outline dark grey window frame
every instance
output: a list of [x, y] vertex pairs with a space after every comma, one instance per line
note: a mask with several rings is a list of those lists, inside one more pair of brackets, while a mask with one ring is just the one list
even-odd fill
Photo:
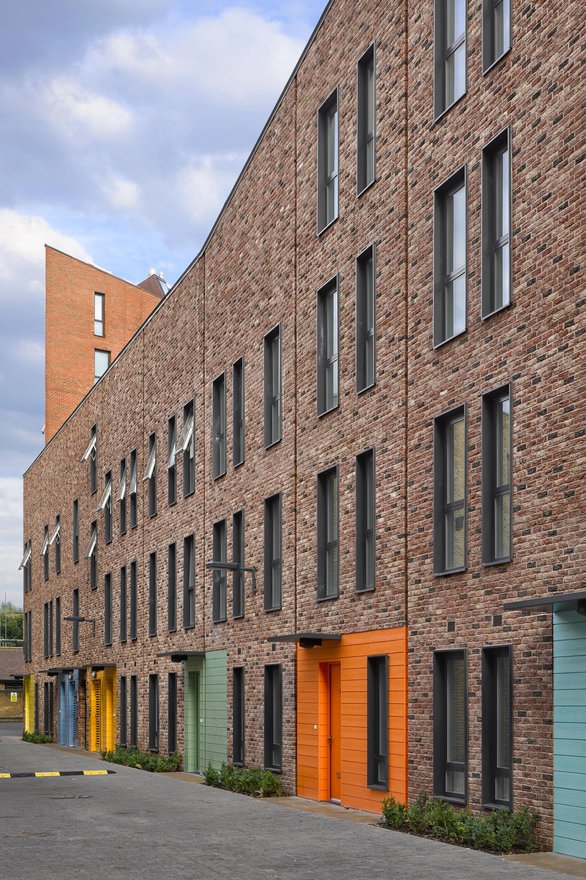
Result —
[[79, 562], [79, 499], [74, 499], [72, 506], [72, 550], [73, 562], [75, 563]]
[[[339, 119], [339, 90], [337, 85], [317, 110], [317, 235], [321, 234], [333, 224], [339, 218], [339, 176], [340, 172], [339, 163], [340, 152]], [[336, 169], [328, 177], [327, 164], [328, 144], [327, 119], [333, 106], [337, 115], [335, 138]], [[330, 184], [333, 184], [335, 193], [335, 208], [331, 216], [328, 215], [327, 206], [327, 189]]]
[[96, 543], [92, 553], [90, 554], [89, 561], [90, 587], [91, 590], [96, 590], [98, 586], [98, 539], [99, 535], [98, 528], [98, 523], [97, 520], [92, 522], [90, 530], [90, 537], [95, 529], [96, 533]]
[[44, 659], [48, 659], [50, 655], [49, 648], [49, 603], [45, 602], [43, 606], [43, 653]]
[[275, 772], [281, 772], [283, 756], [282, 735], [283, 728], [282, 721], [282, 701], [283, 697], [282, 676], [282, 666], [278, 664], [265, 665], [264, 672], [264, 767]]
[[[242, 567], [245, 563], [245, 514], [243, 509], [234, 513], [232, 517], [232, 561], [237, 563]], [[241, 571], [233, 571], [233, 602], [232, 606], [233, 618], [244, 618], [245, 610], [244, 573]]]
[[[377, 365], [376, 350], [376, 246], [373, 242], [359, 254], [356, 260], [356, 393], [360, 394], [375, 386], [377, 381], [376, 370]], [[370, 263], [372, 274], [372, 327], [368, 327], [368, 306], [367, 297], [369, 292], [366, 271]], [[372, 381], [368, 382], [366, 377], [368, 372], [367, 361], [367, 340], [372, 336]]]
[[[94, 335], [101, 338], [105, 337], [105, 294], [98, 292], [94, 292]], [[97, 302], [101, 302], [101, 319], [96, 319], [96, 306]], [[101, 324], [101, 332], [97, 332], [96, 327]]]
[[233, 698], [232, 702], [233, 714], [233, 746], [232, 763], [236, 766], [244, 766], [245, 760], [245, 667], [233, 667]]
[[149, 554], [149, 558], [148, 611], [148, 632], [150, 637], [157, 636], [157, 553], [154, 551]]
[[[215, 624], [225, 622], [227, 618], [227, 570], [213, 570], [212, 620]], [[214, 560], [225, 562], [227, 559], [227, 520], [224, 518], [213, 523], [213, 549], [212, 554]]]
[[389, 765], [389, 739], [388, 735], [389, 717], [388, 691], [389, 687], [389, 655], [374, 655], [367, 658], [367, 787], [386, 791], [388, 787]]
[[[438, 798], [462, 805], [467, 803], [468, 793], [468, 661], [466, 649], [455, 648], [447, 650], [436, 650], [433, 654], [433, 770], [434, 796]], [[446, 665], [450, 657], [456, 655], [463, 657], [464, 667], [464, 761], [450, 764], [446, 757], [447, 746], [446, 675]], [[464, 773], [464, 795], [447, 791], [445, 780], [446, 770], [452, 769]]]
[[177, 439], [177, 420], [175, 415], [168, 417], [168, 451], [167, 474], [167, 501], [169, 506], [174, 505], [177, 501], [177, 472], [176, 457], [177, 453], [176, 449]]
[[124, 644], [127, 640], [127, 605], [128, 597], [127, 570], [125, 565], [120, 568], [120, 600], [119, 604], [120, 608], [119, 634], [120, 642]]
[[[279, 492], [265, 498], [264, 503], [264, 612], [280, 611], [282, 605], [282, 494]], [[279, 547], [275, 546], [274, 536], [276, 531], [278, 535]], [[277, 520], [275, 530], [275, 517]]]
[[[340, 310], [339, 277], [337, 273], [317, 290], [316, 315], [317, 389], [317, 416], [321, 417], [337, 409], [340, 402]], [[333, 328], [332, 337], [336, 342], [336, 354], [327, 355], [327, 333], [329, 316], [328, 305], [333, 294], [332, 302], [336, 301], [332, 316], [332, 323], [337, 314], [337, 326]], [[327, 397], [327, 373], [329, 368], [334, 369], [337, 386], [337, 394], [334, 399], [333, 392], [331, 402]]]
[[90, 465], [89, 464], [90, 476], [90, 494], [97, 492], [97, 475], [98, 471], [97, 466], [97, 454], [98, 444], [97, 425], [93, 425], [90, 430], [90, 439], [96, 438], [94, 448], [89, 457]]
[[157, 673], [149, 673], [149, 751], [158, 753], [159, 749], [160, 720], [159, 715], [159, 677]]
[[[357, 196], [361, 195], [376, 182], [376, 44], [372, 43], [357, 62]], [[373, 124], [372, 131], [368, 131], [368, 109], [366, 104], [369, 100], [373, 100]], [[372, 178], [368, 180], [368, 149], [371, 142], [373, 154], [372, 161]], [[372, 82], [373, 96], [368, 95], [368, 69], [372, 65]]]
[[[468, 505], [468, 426], [467, 405], [463, 404], [444, 413], [434, 419], [434, 514], [433, 537], [434, 551], [433, 555], [434, 575], [443, 576], [462, 572], [467, 569], [468, 537], [467, 531], [468, 521], [467, 509]], [[448, 510], [452, 509], [452, 505], [446, 501], [446, 435], [448, 426], [463, 417], [464, 424], [464, 498], [463, 502], [464, 532], [464, 565], [448, 568], [446, 563], [445, 542], [446, 535], [445, 528], [445, 515]], [[454, 502], [453, 509], [460, 507], [460, 502]]]
[[233, 467], [236, 468], [244, 462], [245, 458], [245, 366], [244, 357], [240, 357], [233, 365], [232, 372], [233, 408]]
[[177, 750], [177, 672], [170, 672], [168, 675], [168, 688], [167, 693], [168, 699], [167, 750], [169, 755], [173, 755]]
[[212, 386], [212, 478], [217, 479], [225, 475], [226, 471], [226, 385], [225, 372], [221, 372], [213, 381]]
[[55, 656], [61, 656], [61, 624], [62, 620], [61, 607], [61, 597], [56, 597], [55, 600]]
[[[434, 241], [433, 306], [433, 347], [438, 348], [467, 332], [468, 286], [468, 201], [467, 166], [463, 165], [458, 169], [434, 191], [434, 228], [433, 237]], [[446, 240], [447, 226], [446, 211], [448, 198], [461, 189], [464, 188], [464, 209], [465, 213], [464, 234], [464, 265], [448, 273], [446, 267]], [[445, 291], [446, 285], [464, 276], [464, 327], [460, 330], [444, 336], [444, 328], [446, 312]]]
[[155, 452], [155, 462], [152, 474], [147, 480], [148, 484], [148, 509], [149, 517], [152, 518], [157, 514], [157, 463], [156, 459], [157, 453], [157, 449], [156, 432], [152, 432], [149, 437], [149, 461], [154, 448]]
[[[79, 621], [74, 620], [72, 623], [72, 653], [78, 653], [80, 649], [80, 640], [79, 636], [80, 632], [79, 627]], [[79, 588], [75, 588], [72, 593], [72, 617], [80, 617], [79, 592]]]
[[138, 630], [138, 570], [137, 561], [133, 560], [130, 564], [130, 605], [129, 636], [132, 641], [137, 640]]
[[[356, 456], [356, 591], [360, 593], [374, 591], [376, 583], [376, 454], [374, 448], [370, 448]], [[368, 559], [367, 548], [368, 540], [372, 535], [373, 549], [372, 572], [368, 571]], [[368, 481], [371, 475], [372, 483], [370, 490], [371, 498], [369, 499], [369, 490]], [[369, 517], [372, 522], [372, 527], [368, 526]], [[367, 470], [372, 470], [370, 475]]]
[[189, 418], [193, 418], [193, 426], [191, 439], [188, 446], [183, 453], [183, 496], [187, 497], [195, 492], [195, 445], [196, 441], [195, 436], [195, 399], [193, 398], [183, 406], [183, 423], [184, 427]]
[[[281, 325], [278, 324], [264, 336], [264, 447], [269, 448], [281, 441], [282, 437], [282, 340]], [[275, 356], [275, 341], [277, 341], [278, 388], [274, 387], [273, 379], [275, 366], [274, 362]], [[277, 414], [278, 430], [273, 432], [273, 412], [276, 408]]]
[[105, 475], [105, 486], [110, 485], [110, 496], [103, 509], [104, 513], [104, 542], [107, 544], [111, 543], [113, 534], [112, 496], [112, 472], [108, 471]]
[[104, 646], [112, 646], [112, 615], [113, 607], [112, 582], [111, 573], [107, 572], [104, 577]]
[[127, 705], [127, 679], [126, 675], [121, 675], [119, 682], [119, 709], [120, 745], [126, 748], [128, 741]]
[[177, 552], [176, 541], [168, 545], [167, 566], [167, 624], [168, 632], [175, 632], [177, 629]]
[[135, 448], [130, 455], [130, 468], [128, 493], [130, 501], [130, 525], [131, 529], [137, 527], [138, 517], [138, 469], [137, 452]]
[[[120, 535], [125, 534], [127, 529], [127, 501], [129, 485], [127, 481], [128, 477], [127, 466], [127, 461], [124, 457], [120, 462], [120, 478], [119, 501], [119, 531]], [[124, 493], [121, 498], [122, 488], [124, 488]]]
[[[481, 318], [485, 320], [507, 308], [512, 304], [512, 273], [513, 269], [512, 250], [512, 143], [511, 126], [504, 129], [482, 149], [482, 235], [481, 302]], [[496, 198], [495, 175], [495, 160], [505, 149], [508, 151], [508, 233], [497, 240], [494, 232], [495, 226], [495, 202]], [[493, 260], [495, 251], [507, 246], [509, 260], [508, 283], [508, 301], [495, 305], [495, 281]]]
[[138, 678], [135, 674], [130, 677], [130, 717], [129, 746], [134, 747], [138, 746]]
[[[434, 116], [436, 122], [465, 96], [468, 90], [468, 30], [467, 26], [468, 16], [468, 0], [464, 0], [466, 8], [465, 14], [464, 33], [450, 46], [446, 45], [446, 13], [445, 4], [450, 0], [435, 0], [434, 7]], [[464, 91], [448, 104], [446, 100], [446, 87], [445, 64], [448, 57], [456, 52], [460, 45], [464, 45]]]
[[43, 557], [43, 577], [44, 581], [49, 581], [49, 526], [47, 523], [44, 527], [44, 534]]
[[[483, 7], [482, 34], [483, 74], [487, 73], [503, 58], [507, 55], [512, 46], [512, 0], [483, 0], [482, 7]], [[509, 38], [507, 45], [503, 38], [503, 50], [497, 56], [495, 52], [494, 33], [494, 29], [495, 11], [498, 5], [508, 6], [508, 13], [504, 13], [503, 20], [507, 20], [508, 24]]]
[[[513, 745], [514, 741], [513, 688], [514, 684], [513, 667], [513, 650], [511, 644], [484, 647], [482, 653], [482, 766], [483, 770], [482, 779], [483, 806], [488, 808], [497, 807], [513, 810]], [[508, 715], [510, 766], [506, 768], [497, 766], [497, 726], [498, 720], [497, 702], [498, 698], [495, 677], [495, 662], [498, 656], [509, 656], [509, 710]], [[496, 799], [495, 784], [497, 777], [509, 779], [509, 799]]]
[[[485, 566], [504, 564], [512, 561], [513, 555], [512, 551], [513, 531], [512, 527], [513, 507], [513, 422], [512, 399], [512, 383], [508, 383], [482, 396], [482, 561]], [[495, 404], [508, 396], [510, 413], [509, 452], [509, 483], [501, 486], [496, 486], [496, 429]], [[500, 557], [496, 556], [494, 508], [495, 498], [509, 494], [508, 540], [510, 553]]]
[[58, 576], [61, 572], [62, 559], [61, 550], [61, 516], [57, 514], [55, 522], [55, 531], [56, 535], [54, 543], [55, 543], [55, 572]]
[[[338, 598], [339, 594], [340, 543], [339, 536], [339, 466], [335, 465], [319, 473], [317, 477], [317, 595], [318, 601], [325, 601]], [[336, 506], [336, 539], [328, 542], [327, 537], [329, 525], [327, 514], [327, 495], [329, 479], [335, 478]], [[327, 580], [326, 554], [336, 549], [336, 577], [335, 590], [330, 589]]]
[[183, 576], [183, 623], [184, 629], [189, 629], [195, 627], [195, 575], [196, 571], [195, 550], [195, 534], [184, 537]]

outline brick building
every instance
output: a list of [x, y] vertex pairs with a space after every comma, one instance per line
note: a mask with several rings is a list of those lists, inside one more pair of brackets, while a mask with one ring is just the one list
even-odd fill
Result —
[[[26, 723], [44, 718], [62, 742], [99, 749], [118, 742], [182, 754], [188, 771], [226, 760], [275, 768], [299, 795], [374, 810], [389, 792], [402, 801], [424, 791], [479, 810], [528, 804], [539, 813], [541, 839], [561, 852], [585, 857], [585, 717], [584, 518], [579, 496], [584, 474], [579, 406], [584, 379], [582, 282], [576, 251], [585, 210], [574, 194], [584, 173], [578, 154], [576, 34], [585, 14], [577, 2], [521, 7], [515, 0], [465, 7], [464, 0], [386, 4], [330, 2], [201, 252], [25, 474]], [[60, 708], [56, 716], [38, 709], [47, 699]]]

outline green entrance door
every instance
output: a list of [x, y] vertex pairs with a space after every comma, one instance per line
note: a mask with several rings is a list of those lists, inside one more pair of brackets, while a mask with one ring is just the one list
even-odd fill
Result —
[[187, 772], [201, 772], [200, 759], [201, 727], [203, 720], [201, 716], [201, 695], [200, 691], [201, 683], [201, 675], [199, 671], [187, 668], [186, 673], [185, 704], [185, 729], [186, 737], [185, 760], [185, 768]]

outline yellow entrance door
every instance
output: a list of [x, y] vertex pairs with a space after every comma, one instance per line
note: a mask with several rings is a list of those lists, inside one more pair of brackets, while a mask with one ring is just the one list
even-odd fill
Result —
[[24, 677], [24, 731], [30, 733], [34, 731], [34, 680], [33, 676], [29, 675]]
[[102, 689], [102, 749], [109, 750], [114, 750], [116, 737], [116, 714], [115, 709], [116, 705], [115, 692], [115, 670], [110, 669], [103, 672]]
[[102, 684], [101, 677], [102, 673], [97, 673], [95, 677], [91, 679], [90, 703], [90, 751], [100, 751], [102, 747]]

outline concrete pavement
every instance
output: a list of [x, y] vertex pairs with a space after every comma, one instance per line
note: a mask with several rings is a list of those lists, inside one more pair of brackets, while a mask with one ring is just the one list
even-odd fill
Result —
[[[338, 821], [335, 810], [292, 809], [289, 803], [256, 800], [183, 781], [181, 776], [151, 775], [138, 770], [110, 765], [117, 772], [113, 776], [45, 778], [0, 780], [0, 837], [9, 844], [3, 845], [1, 877], [13, 880], [71, 880], [86, 877], [96, 880], [192, 880], [287, 878], [318, 878], [322, 880], [416, 880], [429, 877], [435, 880], [488, 880], [495, 877], [510, 880], [558, 880], [565, 875], [523, 864], [382, 829], [362, 821]], [[97, 766], [88, 756], [25, 743], [0, 729], [0, 772], [87, 769]]]

